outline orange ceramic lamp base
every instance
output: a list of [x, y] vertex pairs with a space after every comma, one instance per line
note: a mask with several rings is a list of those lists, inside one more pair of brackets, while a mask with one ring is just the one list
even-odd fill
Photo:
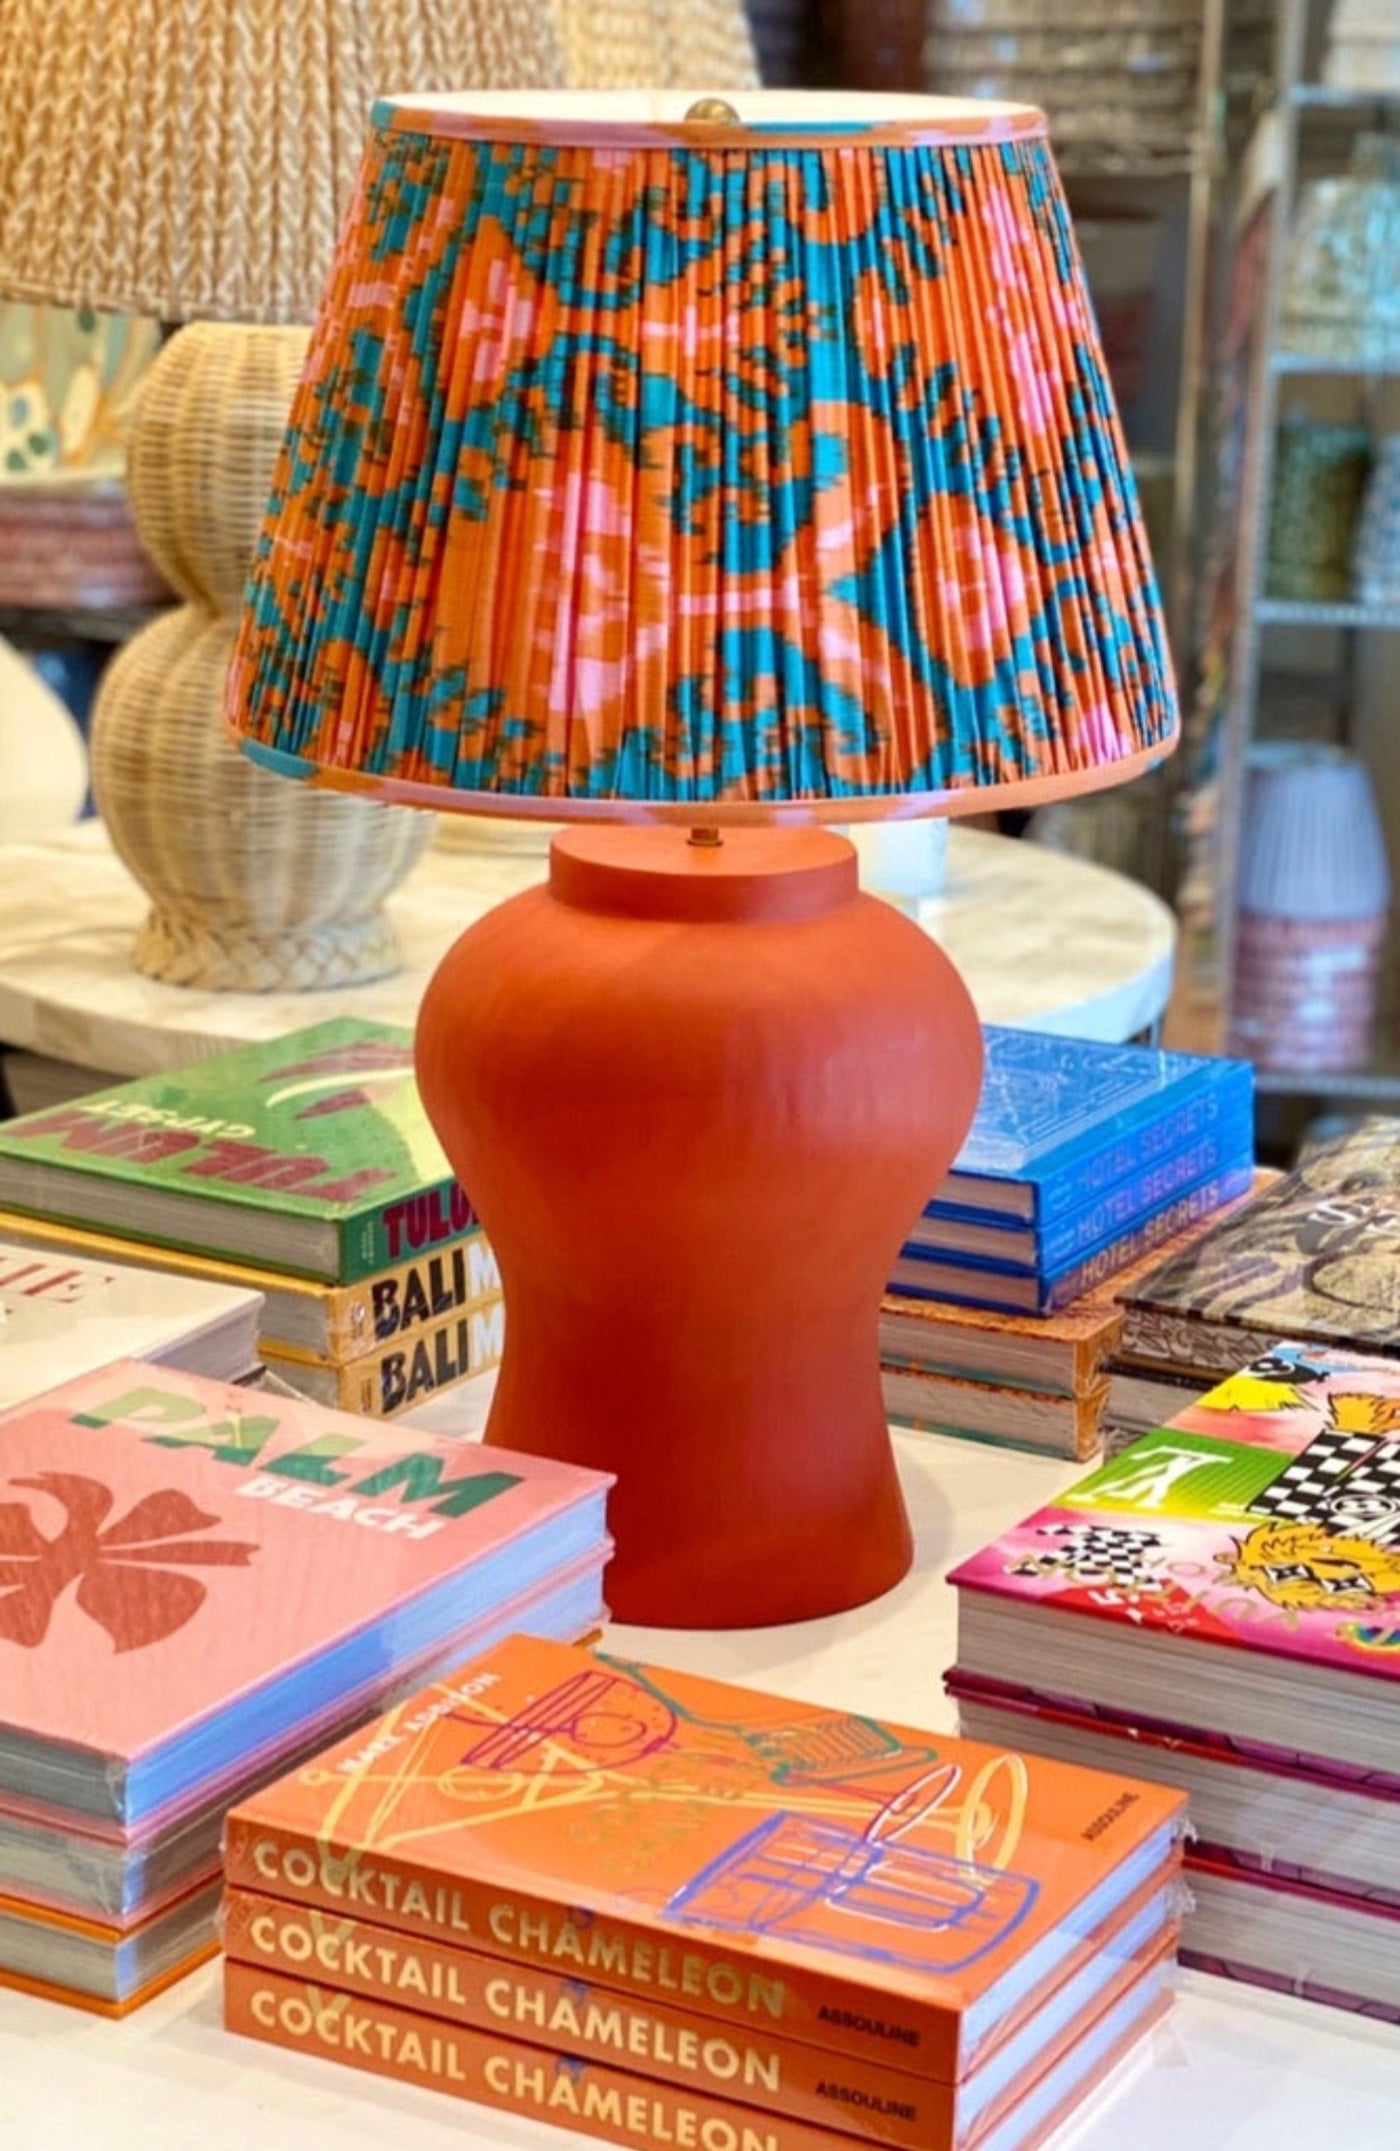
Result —
[[981, 1033], [967, 992], [949, 959], [901, 913], [858, 890], [855, 852], [845, 839], [820, 830], [737, 830], [709, 848], [667, 828], [571, 830], [552, 841], [550, 883], [503, 904], [466, 933], [440, 965], [423, 1002], [417, 1034], [418, 1077], [426, 1107], [497, 1251], [506, 1295], [507, 1339], [486, 1439], [615, 1472], [607, 1597], [620, 1620], [677, 1627], [760, 1625], [833, 1613], [876, 1597], [904, 1575], [913, 1552], [881, 1400], [877, 1342], [879, 1298], [899, 1244], [956, 1153], [974, 1109], [981, 1072]]

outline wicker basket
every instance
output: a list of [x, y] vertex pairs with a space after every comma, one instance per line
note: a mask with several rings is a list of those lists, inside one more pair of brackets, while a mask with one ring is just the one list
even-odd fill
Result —
[[754, 42], [742, 0], [552, 0], [570, 85], [581, 87], [745, 88], [754, 86], [758, 79]]

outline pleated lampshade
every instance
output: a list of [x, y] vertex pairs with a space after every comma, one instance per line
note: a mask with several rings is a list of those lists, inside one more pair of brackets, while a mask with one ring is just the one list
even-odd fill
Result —
[[1269, 741], [1255, 744], [1247, 763], [1233, 952], [1229, 1050], [1253, 1059], [1259, 1068], [1332, 1073], [1364, 1068], [1371, 1062], [1392, 882], [1383, 827], [1369, 771], [1353, 753], [1327, 742]]
[[1257, 743], [1249, 755], [1237, 890], [1240, 912], [1278, 919], [1330, 922], [1370, 919], [1385, 910], [1391, 893], [1388, 854], [1373, 785], [1365, 764], [1346, 750], [1322, 742], [1281, 741]]
[[1043, 116], [1031, 108], [940, 100], [736, 92], [737, 115], [689, 116], [686, 96], [467, 94], [380, 102], [278, 471], [230, 682], [230, 721], [266, 767], [408, 803], [485, 812], [717, 821], [881, 816], [1025, 804], [1129, 778], [1169, 750], [1178, 724], [1164, 633], [1133, 484]]
[[372, 99], [389, 85], [436, 89], [469, 82], [528, 84], [566, 80], [550, 0], [247, 0], [0, 0], [0, 282], [6, 295], [176, 320], [310, 321], [319, 303], [342, 209], [353, 187]]

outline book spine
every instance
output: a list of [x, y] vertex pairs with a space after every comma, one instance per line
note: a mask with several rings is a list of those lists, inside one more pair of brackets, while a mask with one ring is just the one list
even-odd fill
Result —
[[1146, 1171], [1178, 1151], [1188, 1149], [1225, 1128], [1237, 1132], [1253, 1155], [1253, 1072], [1249, 1063], [1218, 1061], [1203, 1064], [1197, 1089], [1157, 1113], [1148, 1115], [1106, 1145], [1086, 1139], [1093, 1147], [1057, 1165], [1038, 1184], [1038, 1218], [1042, 1226], [1059, 1214], [1091, 1202], [1099, 1192], [1131, 1174]]
[[[1117, 1359], [1155, 1372], [1170, 1368], [1178, 1372], [1212, 1376], [1231, 1373], [1272, 1351], [1283, 1333], [1197, 1319], [1167, 1311], [1131, 1305], [1126, 1307], [1124, 1327], [1114, 1353]], [[1372, 1340], [1366, 1350], [1379, 1349]]]
[[359, 1210], [341, 1219], [339, 1239], [340, 1283], [353, 1283], [463, 1239], [479, 1222], [470, 1200], [455, 1179], [449, 1176], [410, 1196], [400, 1196], [387, 1203]]
[[704, 2147], [704, 2151], [850, 2151], [851, 2136], [714, 2097], [696, 2088], [667, 2085], [608, 2065], [562, 2054], [316, 1984], [311, 1984], [225, 1959], [224, 2020], [227, 2029], [282, 2048], [314, 2053], [372, 2074], [426, 2086], [499, 2110], [534, 2117], [616, 2143], [657, 2151], [673, 2146]]
[[455, 1242], [337, 1290], [327, 1298], [324, 1357], [333, 1364], [358, 1358], [401, 1338], [497, 1297], [501, 1289], [499, 1268], [488, 1240], [477, 1226]]
[[1159, 1157], [1041, 1233], [1037, 1266], [1043, 1274], [1056, 1271], [1111, 1244], [1181, 1194], [1213, 1175], [1246, 1169], [1253, 1174], [1253, 1119], [1248, 1113], [1222, 1120], [1208, 1134], [1180, 1149]]
[[[1193, 1147], [1225, 1125], [1243, 1129], [1252, 1146], [1253, 1074], [1249, 1064], [1230, 1061], [1203, 1062], [1190, 1089], [1105, 1140], [1100, 1131], [1090, 1129], [1074, 1139], [1042, 1175], [1031, 1168], [1016, 1181], [1029, 1187], [1033, 1196], [1032, 1223], [1042, 1231], [1063, 1214], [1081, 1209], [1118, 1182], [1143, 1173], [1175, 1152]], [[956, 1169], [945, 1180], [932, 1207], [956, 1214], [994, 1218], [996, 1213], [958, 1202]]]
[[1252, 1164], [1244, 1163], [1215, 1174], [1179, 1195], [1163, 1209], [1094, 1253], [1043, 1281], [1040, 1311], [1053, 1313], [1141, 1259], [1175, 1235], [1247, 1191], [1252, 1183]]
[[958, 2076], [961, 2015], [953, 2005], [922, 2003], [832, 1975], [765, 1961], [740, 1948], [728, 1953], [698, 1930], [693, 1938], [662, 1933], [639, 1922], [601, 1914], [579, 1915], [545, 1897], [467, 1878], [453, 1878], [398, 1858], [339, 1853], [309, 1832], [271, 1826], [236, 1812], [228, 1819], [225, 1847], [226, 1884], [342, 1916], [360, 1916], [401, 1933], [582, 1978], [597, 1978], [614, 1991], [688, 2003], [715, 2022], [824, 2045], [825, 2050], [948, 2080]]
[[954, 1321], [945, 1326], [936, 1318], [950, 1313], [947, 1303], [918, 1302], [930, 1315], [923, 1334], [915, 1334], [913, 1326], [918, 1319], [907, 1312], [909, 1302], [901, 1305], [898, 1318], [880, 1320], [879, 1349], [882, 1366], [888, 1370], [1012, 1388], [1050, 1397], [1080, 1395], [1099, 1379], [1099, 1366], [1110, 1344], [1116, 1341], [1117, 1330], [1110, 1331], [1103, 1342], [1055, 1339], [1036, 1346], [1033, 1378], [1022, 1367], [1009, 1368], [991, 1341], [983, 1351], [970, 1348], [966, 1338], [983, 1334], [959, 1330]]
[[1250, 1190], [1253, 1168], [1242, 1166], [1215, 1174], [1115, 1240], [1064, 1270], [1038, 1277], [1028, 1272], [999, 1268], [972, 1254], [960, 1262], [918, 1254], [901, 1255], [887, 1289], [902, 1296], [946, 1301], [1000, 1313], [1042, 1315], [1057, 1312], [1137, 1262], [1178, 1233]]
[[290, 1386], [332, 1407], [370, 1417], [391, 1418], [420, 1404], [439, 1390], [499, 1364], [504, 1344], [504, 1304], [499, 1292], [496, 1297], [341, 1366], [314, 1365], [283, 1359], [270, 1351], [264, 1357]]
[[920, 2151], [951, 2139], [954, 2120], [951, 2087], [764, 2034], [761, 2028], [732, 2035], [713, 2021], [664, 2003], [635, 2001], [569, 1976], [401, 1935], [368, 1922], [332, 1916], [234, 1889], [224, 1899], [223, 1942], [229, 1958], [296, 1979], [311, 1979], [364, 1998], [413, 2009], [498, 2038], [519, 2038], [590, 2061], [614, 2064], [708, 2096], [730, 2099], [824, 2127], [846, 2120], [874, 2140]]

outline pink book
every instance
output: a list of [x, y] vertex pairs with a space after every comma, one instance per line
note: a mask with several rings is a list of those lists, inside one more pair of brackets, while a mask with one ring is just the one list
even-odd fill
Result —
[[607, 1478], [602, 1475], [130, 1361], [112, 1364], [0, 1416], [0, 1800], [36, 1801], [139, 1831], [146, 1819], [225, 1779], [239, 1757], [289, 1739], [336, 1694], [360, 1703], [502, 1604], [592, 1553], [603, 1567]]
[[1272, 1876], [1246, 1873], [1218, 1859], [1194, 1861], [1187, 1881], [1194, 1902], [1181, 1938], [1181, 1961], [1201, 1970], [1336, 2007], [1364, 2017], [1400, 2025], [1400, 1910]]
[[1172, 1420], [1134, 1444], [959, 1567], [959, 1676], [1016, 1688], [1032, 1680], [1047, 1698], [1141, 1722], [1193, 1729], [1294, 1754], [1325, 1770], [1400, 1776], [1400, 1393], [1400, 1364], [1353, 1353], [1281, 1343]]

